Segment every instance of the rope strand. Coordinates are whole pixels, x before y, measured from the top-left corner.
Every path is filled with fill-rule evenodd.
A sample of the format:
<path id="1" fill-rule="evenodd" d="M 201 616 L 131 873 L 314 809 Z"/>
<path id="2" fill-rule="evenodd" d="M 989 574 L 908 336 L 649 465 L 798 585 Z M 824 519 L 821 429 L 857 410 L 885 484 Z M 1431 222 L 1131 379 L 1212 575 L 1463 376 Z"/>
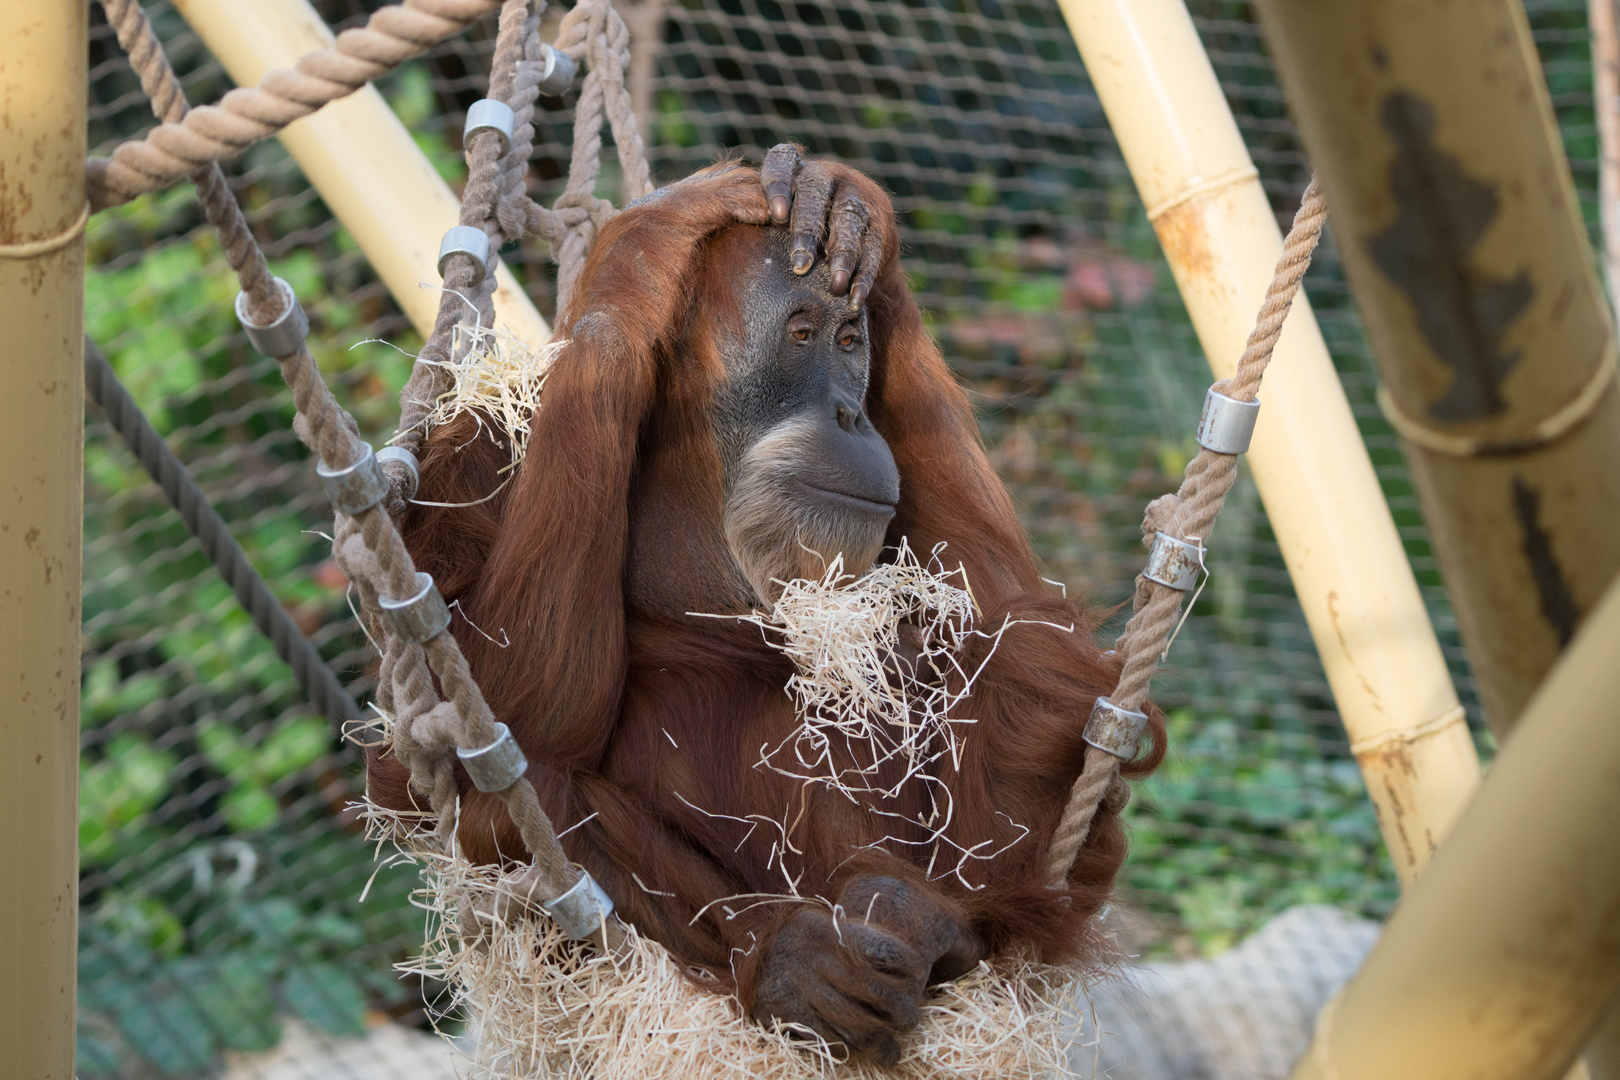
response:
<path id="1" fill-rule="evenodd" d="M 1314 176 L 1304 193 L 1249 339 L 1232 379 L 1213 384 L 1221 392 L 1240 401 L 1253 401 L 1320 237 L 1326 214 L 1325 202 Z M 1126 662 L 1110 700 L 1128 710 L 1142 709 L 1161 654 L 1178 621 L 1183 592 L 1139 577 L 1133 614 L 1115 646 Z M 1187 467 L 1178 492 L 1152 502 L 1144 518 L 1144 541 L 1150 545 L 1155 533 L 1164 532 L 1179 539 L 1208 540 L 1216 517 L 1237 477 L 1237 456 L 1201 449 Z M 1099 807 L 1119 773 L 1120 759 L 1088 746 L 1082 772 L 1075 782 L 1048 848 L 1048 876 L 1055 888 L 1065 884 Z"/>
<path id="2" fill-rule="evenodd" d="M 374 12 L 364 27 L 343 31 L 331 47 L 301 56 L 295 68 L 270 70 L 256 87 L 233 89 L 218 104 L 186 112 L 177 84 L 155 95 L 147 81 L 163 82 L 158 68 L 173 74 L 139 4 L 105 5 L 114 28 L 138 21 L 146 26 L 141 50 L 126 49 L 163 123 L 144 137 L 120 144 L 109 158 L 91 158 L 87 165 L 87 188 L 93 209 L 103 209 L 170 186 L 201 166 L 231 157 L 335 100 L 348 96 L 394 67 L 421 54 L 495 8 L 498 0 L 407 0 Z M 182 115 L 172 118 L 167 113 L 177 99 Z"/>

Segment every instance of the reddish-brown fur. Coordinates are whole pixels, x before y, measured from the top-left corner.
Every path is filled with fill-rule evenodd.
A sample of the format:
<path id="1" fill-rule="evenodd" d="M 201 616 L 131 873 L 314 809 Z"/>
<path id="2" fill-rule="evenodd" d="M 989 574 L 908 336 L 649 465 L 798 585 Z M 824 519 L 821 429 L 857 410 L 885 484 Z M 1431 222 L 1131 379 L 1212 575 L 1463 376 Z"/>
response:
<path id="1" fill-rule="evenodd" d="M 1055 962 L 1085 957 L 1096 912 L 1110 891 L 1126 847 L 1118 818 L 1101 810 L 1064 891 L 1046 886 L 1046 843 L 1086 753 L 1079 735 L 1095 696 L 1113 687 L 1118 669 L 1097 651 L 1087 610 L 1045 585 L 1007 493 L 987 462 L 968 403 L 925 330 L 900 268 L 892 209 L 877 186 L 849 171 L 884 235 L 886 259 L 868 302 L 873 367 L 866 407 L 901 470 L 901 500 L 887 539 L 924 553 L 946 540 L 949 564 L 963 563 L 988 627 L 1008 616 L 1072 626 L 1017 625 L 1006 634 L 962 711 L 979 721 L 967 731 L 960 772 L 944 773 L 956 800 L 951 834 L 965 845 L 1024 837 L 990 862 L 969 862 L 962 873 L 975 889 L 948 878 L 925 882 L 926 848 L 851 855 L 855 846 L 898 832 L 893 822 L 756 765 L 762 745 L 778 743 L 793 725 L 787 662 L 750 627 L 681 613 L 717 610 L 704 591 L 730 564 L 719 523 L 722 475 L 705 405 L 721 373 L 713 341 L 740 325 L 736 269 L 760 244 L 766 207 L 754 170 L 720 165 L 605 226 L 557 332 L 569 341 L 549 376 L 524 465 L 499 497 L 471 508 L 412 507 L 403 524 L 412 554 L 476 625 L 511 644 L 501 649 L 458 618 L 454 630 L 497 717 L 510 725 L 532 763 L 529 774 L 559 831 L 595 815 L 563 840 L 570 856 L 594 873 L 626 919 L 685 959 L 729 978 L 748 1002 L 759 956 L 792 905 L 763 905 L 729 918 L 720 898 L 785 891 L 780 873 L 768 865 L 775 832 L 704 814 L 778 817 L 804 800 L 797 855 L 788 859 L 802 893 L 832 899 L 862 872 L 906 878 L 964 918 L 993 952 L 1024 945 Z M 456 503 L 480 499 L 497 485 L 509 453 L 465 418 L 434 431 L 426 444 L 420 499 Z M 523 859 L 522 845 L 502 809 L 463 780 L 462 846 L 474 860 Z M 404 770 L 390 756 L 371 758 L 371 795 L 386 806 L 411 806 Z M 1163 724 L 1155 717 L 1151 748 L 1126 772 L 1145 775 L 1162 756 Z"/>

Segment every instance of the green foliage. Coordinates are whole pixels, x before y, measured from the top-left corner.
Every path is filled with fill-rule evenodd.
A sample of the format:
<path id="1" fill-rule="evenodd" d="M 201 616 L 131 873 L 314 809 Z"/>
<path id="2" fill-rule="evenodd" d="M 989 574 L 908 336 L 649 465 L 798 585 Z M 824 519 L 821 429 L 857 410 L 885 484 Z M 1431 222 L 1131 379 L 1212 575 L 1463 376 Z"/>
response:
<path id="1" fill-rule="evenodd" d="M 257 745 L 219 721 L 207 720 L 199 726 L 197 738 L 204 757 L 231 785 L 220 807 L 232 831 L 247 832 L 273 824 L 279 818 L 280 806 L 272 790 L 273 786 L 294 776 L 326 755 L 330 748 L 330 737 L 325 721 L 308 717 L 287 717 Z"/>
<path id="2" fill-rule="evenodd" d="M 280 1037 L 280 1016 L 295 1016 L 318 1030 L 341 1036 L 360 1032 L 377 983 L 353 959 L 354 951 L 366 945 L 368 932 L 354 920 L 332 913 L 315 913 L 285 897 L 258 899 L 227 884 L 195 895 L 186 916 L 206 937 L 206 948 L 188 947 L 179 916 L 154 897 L 108 897 L 80 928 L 80 1077 L 117 1075 L 121 1061 L 135 1054 L 169 1078 L 198 1076 L 214 1070 L 221 1052 L 261 1050 L 274 1046 Z"/>
<path id="3" fill-rule="evenodd" d="M 117 856 L 123 849 L 119 839 L 135 834 L 169 792 L 177 759 L 173 752 L 155 748 L 149 741 L 133 731 L 114 736 L 106 745 L 103 760 L 81 762 L 79 832 L 81 866 L 105 862 Z"/>
<path id="4" fill-rule="evenodd" d="M 1374 915 L 1388 910 L 1395 898 L 1395 886 L 1373 811 L 1354 760 L 1324 756 L 1318 738 L 1267 730 L 1247 730 L 1226 716 L 1201 720 L 1191 708 L 1177 710 L 1169 716 L 1171 750 L 1162 768 L 1139 787 L 1126 816 L 1132 835 L 1132 846 L 1124 882 L 1137 895 L 1154 898 L 1179 937 L 1204 954 L 1222 950 L 1284 908 L 1303 903 L 1331 903 Z"/>

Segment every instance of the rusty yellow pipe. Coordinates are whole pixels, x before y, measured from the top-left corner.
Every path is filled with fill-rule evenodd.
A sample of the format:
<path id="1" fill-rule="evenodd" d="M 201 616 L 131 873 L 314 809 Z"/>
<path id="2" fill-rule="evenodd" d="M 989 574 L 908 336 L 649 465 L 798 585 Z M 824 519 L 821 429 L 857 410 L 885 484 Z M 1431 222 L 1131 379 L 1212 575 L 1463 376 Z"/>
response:
<path id="1" fill-rule="evenodd" d="M 81 0 L 43 0 L 9 7 L 0 41 L 0 329 L 0 624 L 0 822 L 0 999 L 1 1073 L 29 1080 L 72 1080 L 74 1060 L 77 911 L 77 809 L 83 436 L 83 313 L 87 65 L 87 7 Z"/>
<path id="2" fill-rule="evenodd" d="M 1401 436 L 1487 712 L 1499 736 L 1506 736 L 1518 712 L 1620 567 L 1620 408 L 1612 328 L 1527 21 L 1517 1 L 1260 0 L 1263 23 L 1293 114 L 1326 191 L 1334 230 L 1382 377 L 1381 402 Z"/>
<path id="3" fill-rule="evenodd" d="M 1249 462 L 1361 767 L 1398 875 L 1404 884 L 1422 867 L 1477 785 L 1480 768 L 1441 651 L 1361 437 L 1308 303 L 1302 296 L 1295 303 L 1261 391 L 1263 403 Z M 1214 375 L 1231 376 L 1281 252 L 1281 237 L 1266 196 L 1182 0 L 1060 0 L 1068 22 L 1157 233 Z"/>
<path id="4" fill-rule="evenodd" d="M 1620 585 L 1609 590 L 1529 704 L 1470 807 L 1421 878 L 1405 896 L 1359 973 L 1322 1014 L 1313 1044 L 1294 1072 L 1295 1080 L 1549 1080 L 1564 1074 L 1620 989 L 1620 858 L 1616 857 L 1616 830 L 1620 818 Z"/>
<path id="5" fill-rule="evenodd" d="M 439 303 L 437 256 L 443 233 L 459 221 L 459 201 L 373 85 L 288 126 L 279 137 L 331 211 L 349 231 L 398 304 L 424 339 L 432 331 Z M 291 67 L 302 54 L 330 45 L 334 36 L 307 0 L 174 0 L 178 10 L 238 85 L 254 85 L 272 68 Z M 497 321 L 532 344 L 549 339 L 549 328 L 504 263 L 497 270 L 498 288 L 494 298 Z"/>

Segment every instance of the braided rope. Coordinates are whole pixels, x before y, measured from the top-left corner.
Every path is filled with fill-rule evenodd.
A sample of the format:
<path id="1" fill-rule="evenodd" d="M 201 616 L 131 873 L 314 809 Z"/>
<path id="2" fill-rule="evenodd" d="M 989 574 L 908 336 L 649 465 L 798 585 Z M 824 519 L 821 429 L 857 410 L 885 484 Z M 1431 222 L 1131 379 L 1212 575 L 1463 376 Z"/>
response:
<path id="1" fill-rule="evenodd" d="M 408 0 L 373 13 L 364 27 L 343 31 L 330 48 L 313 51 L 300 58 L 295 68 L 268 71 L 257 87 L 232 89 L 217 104 L 184 112 L 184 95 L 177 83 L 152 100 L 162 124 L 142 138 L 120 144 L 110 159 L 92 158 L 87 165 L 87 182 L 92 208 L 99 210 L 170 186 L 205 164 L 221 161 L 268 137 L 335 100 L 349 95 L 399 64 L 417 56 L 495 8 L 498 0 Z M 140 72 L 162 68 L 173 73 L 149 29 L 138 52 L 130 52 L 131 64 Z M 115 26 L 134 20 L 128 5 L 120 5 L 120 16 L 108 16 Z M 177 102 L 183 117 L 171 119 L 169 114 Z"/>
<path id="2" fill-rule="evenodd" d="M 395 748 L 412 770 L 413 782 L 428 794 L 446 841 L 454 830 L 456 797 L 451 750 L 481 748 L 494 740 L 494 719 L 452 634 L 442 632 L 423 648 L 392 641 L 384 651 L 388 703 L 410 707 L 414 715 L 428 722 L 415 726 Z M 336 557 L 361 590 L 364 617 L 378 630 L 376 601 L 380 595 L 403 597 L 415 593 L 415 567 L 391 516 L 382 505 L 374 505 L 353 518 L 338 515 Z M 206 216 L 219 232 L 223 248 L 247 298 L 248 318 L 259 326 L 273 324 L 285 311 L 286 300 L 268 274 L 264 258 L 215 161 L 208 160 L 198 169 L 189 164 L 185 171 L 194 173 Z M 327 387 L 305 343 L 294 352 L 276 359 L 298 412 L 295 426 L 301 439 L 326 463 L 351 463 L 368 453 L 352 417 L 341 408 Z M 137 0 L 103 0 L 108 16 L 154 104 L 170 127 L 183 130 L 189 119 L 183 92 Z M 545 900 L 561 895 L 578 880 L 531 785 L 524 780 L 498 793 L 533 857 L 537 894 Z M 478 139 L 473 168 L 486 185 L 494 185 L 497 151 Z M 509 72 L 521 45 L 508 41 L 505 50 Z M 525 17 L 515 22 L 520 32 L 527 29 L 525 0 L 506 0 L 507 6 L 525 7 Z M 447 700 L 440 701 L 432 688 L 435 676 Z M 460 26 L 441 27 L 437 37 Z M 456 9 L 471 12 L 471 0 Z"/>
<path id="3" fill-rule="evenodd" d="M 1214 383 L 1214 389 L 1240 401 L 1253 401 L 1318 242 L 1326 216 L 1325 201 L 1314 178 L 1305 191 L 1249 339 L 1232 378 Z M 1180 615 L 1182 592 L 1138 576 L 1133 602 L 1134 612 L 1115 646 L 1126 661 L 1111 701 L 1125 709 L 1138 710 L 1145 704 L 1151 680 Z M 1236 481 L 1237 457 L 1202 448 L 1187 467 L 1179 491 L 1151 502 L 1143 519 L 1144 541 L 1149 544 L 1158 531 L 1180 539 L 1206 541 L 1227 494 Z M 1108 799 L 1124 802 L 1119 779 L 1120 759 L 1088 746 L 1083 770 L 1072 786 L 1068 801 L 1049 844 L 1048 875 L 1054 886 L 1063 886 L 1085 841 L 1099 805 Z"/>
<path id="4" fill-rule="evenodd" d="M 504 0 L 489 95 L 504 100 L 514 111 L 514 131 L 509 151 L 497 160 L 499 141 L 493 134 L 477 135 L 467 149 L 469 180 L 464 191 L 460 224 L 483 228 L 495 244 L 535 234 L 548 241 L 558 266 L 557 311 L 564 311 L 578 273 L 601 225 L 618 212 L 612 202 L 593 194 L 599 174 L 604 121 L 613 133 L 623 179 L 622 197 L 626 203 L 652 191 L 650 171 L 625 77 L 630 55 L 628 28 L 609 0 L 581 0 L 562 20 L 555 49 L 588 67 L 575 111 L 574 142 L 567 187 L 551 209 L 530 200 L 525 188 L 534 131 L 532 119 L 544 58 L 537 25 L 545 0 L 531 14 L 523 0 Z M 434 404 L 450 383 L 448 371 L 457 325 L 467 322 L 471 302 L 481 326 L 493 324 L 493 277 L 487 278 L 476 292 L 468 292 L 475 270 L 466 259 L 455 259 L 449 269 L 434 329 L 401 395 L 401 423 L 393 443 L 414 452 L 420 448 Z M 396 512 L 403 508 L 401 493 L 409 481 L 403 469 L 389 468 L 396 495 L 389 504 Z"/>
<path id="5" fill-rule="evenodd" d="M 558 265 L 557 311 L 564 310 L 585 257 L 600 227 L 617 212 L 612 203 L 594 195 L 600 168 L 603 120 L 609 122 L 621 166 L 623 202 L 628 203 L 652 191 L 652 183 L 632 98 L 624 79 L 631 58 L 628 26 L 609 0 L 582 0 L 561 22 L 556 49 L 587 64 L 587 73 L 576 108 L 573 146 L 567 187 L 552 210 L 529 202 L 528 230 L 548 240 Z"/>

